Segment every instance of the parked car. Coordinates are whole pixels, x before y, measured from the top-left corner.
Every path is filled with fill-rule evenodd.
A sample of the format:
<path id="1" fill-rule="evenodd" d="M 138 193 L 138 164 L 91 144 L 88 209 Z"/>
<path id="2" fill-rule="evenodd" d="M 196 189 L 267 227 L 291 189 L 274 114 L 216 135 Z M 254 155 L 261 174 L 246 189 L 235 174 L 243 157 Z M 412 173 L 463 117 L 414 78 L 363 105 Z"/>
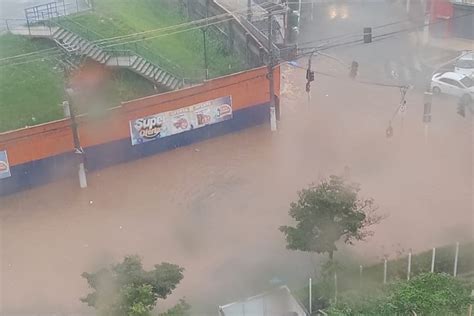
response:
<path id="1" fill-rule="evenodd" d="M 434 94 L 438 94 L 442 93 L 455 96 L 461 98 L 465 102 L 471 102 L 474 98 L 474 80 L 464 75 L 458 73 L 452 72 L 445 72 L 433 75 L 431 85 L 431 89 Z"/>
<path id="2" fill-rule="evenodd" d="M 455 63 L 455 72 L 469 77 L 474 78 L 474 52 L 470 51 L 463 54 Z"/>

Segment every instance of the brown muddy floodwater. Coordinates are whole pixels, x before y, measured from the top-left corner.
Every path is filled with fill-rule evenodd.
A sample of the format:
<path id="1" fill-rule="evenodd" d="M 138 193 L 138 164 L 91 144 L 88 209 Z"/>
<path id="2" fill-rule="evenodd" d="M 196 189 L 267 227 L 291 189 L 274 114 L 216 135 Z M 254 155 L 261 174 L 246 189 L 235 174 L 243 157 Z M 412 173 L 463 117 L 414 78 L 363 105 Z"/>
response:
<path id="1" fill-rule="evenodd" d="M 196 315 L 216 314 L 216 306 L 249 295 L 270 285 L 269 280 L 276 278 L 295 286 L 310 274 L 313 268 L 309 255 L 287 251 L 278 226 L 287 223 L 289 203 L 297 198 L 296 190 L 333 173 L 341 174 L 346 166 L 350 168 L 351 178 L 362 185 L 364 195 L 374 198 L 387 219 L 375 228 L 376 234 L 369 242 L 357 244 L 352 250 L 361 258 L 376 258 L 404 249 L 418 250 L 472 238 L 473 221 L 472 206 L 472 121 L 469 113 L 466 120 L 456 114 L 456 101 L 448 98 L 436 98 L 433 103 L 433 119 L 426 138 L 422 121 L 422 93 L 408 91 L 408 110 L 402 121 L 399 116 L 393 123 L 395 135 L 390 140 L 384 136 L 388 121 L 399 101 L 399 90 L 362 85 L 318 76 L 310 105 L 304 90 L 304 70 L 287 69 L 283 74 L 282 119 L 277 133 L 272 134 L 267 126 L 258 127 L 147 158 L 112 167 L 89 175 L 89 189 L 80 190 L 75 179 L 65 180 L 0 199 L 1 233 L 1 303 L 4 315 L 42 313 L 91 313 L 79 300 L 89 290 L 79 274 L 119 260 L 126 254 L 139 254 L 147 268 L 164 260 L 186 267 L 185 278 L 163 307 L 184 296 L 195 306 Z"/>

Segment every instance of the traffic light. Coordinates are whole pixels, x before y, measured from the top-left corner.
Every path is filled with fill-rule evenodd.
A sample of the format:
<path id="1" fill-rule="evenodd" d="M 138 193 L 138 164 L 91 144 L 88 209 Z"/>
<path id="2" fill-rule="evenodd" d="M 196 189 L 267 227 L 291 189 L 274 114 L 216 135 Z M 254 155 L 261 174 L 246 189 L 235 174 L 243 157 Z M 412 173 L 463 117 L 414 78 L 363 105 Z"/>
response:
<path id="1" fill-rule="evenodd" d="M 286 20 L 287 18 L 287 33 L 286 40 L 287 44 L 296 44 L 297 42 L 299 32 L 300 18 L 300 13 L 299 2 L 297 1 L 295 2 L 289 2 L 288 5 L 288 10 Z"/>
<path id="2" fill-rule="evenodd" d="M 431 109 L 432 97 L 432 93 L 430 92 L 425 92 L 424 95 L 424 105 L 423 122 L 426 123 L 430 123 L 431 121 Z"/>
<path id="3" fill-rule="evenodd" d="M 358 62 L 354 61 L 351 64 L 350 72 L 349 74 L 350 78 L 355 79 L 358 73 L 358 66 L 359 66 Z"/>
<path id="4" fill-rule="evenodd" d="M 371 43 L 372 41 L 372 28 L 370 27 L 365 27 L 363 30 L 364 35 L 363 38 L 364 43 Z"/>
<path id="5" fill-rule="evenodd" d="M 314 71 L 312 71 L 309 64 L 306 74 L 307 83 L 306 84 L 306 92 L 308 93 L 310 92 L 311 82 L 313 82 L 315 78 L 314 73 Z"/>
<path id="6" fill-rule="evenodd" d="M 314 75 L 314 71 L 313 71 L 309 69 L 307 69 L 306 76 L 307 81 L 310 82 L 314 81 L 315 76 Z"/>

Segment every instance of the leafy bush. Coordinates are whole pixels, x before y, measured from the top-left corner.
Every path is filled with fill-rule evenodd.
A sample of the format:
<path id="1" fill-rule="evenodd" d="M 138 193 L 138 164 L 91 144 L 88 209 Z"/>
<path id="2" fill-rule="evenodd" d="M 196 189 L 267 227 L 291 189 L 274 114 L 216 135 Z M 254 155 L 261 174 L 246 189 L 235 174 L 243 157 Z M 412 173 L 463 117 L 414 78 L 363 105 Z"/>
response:
<path id="1" fill-rule="evenodd" d="M 351 316 L 362 315 L 366 316 L 387 315 L 411 315 L 414 311 L 420 316 L 424 315 L 435 316 L 460 315 L 464 314 L 472 300 L 470 296 L 472 284 L 443 273 L 424 273 L 415 277 L 409 281 L 396 283 L 384 289 L 371 291 L 347 292 L 339 298 L 338 304 L 333 304 L 326 312 L 332 316 Z"/>

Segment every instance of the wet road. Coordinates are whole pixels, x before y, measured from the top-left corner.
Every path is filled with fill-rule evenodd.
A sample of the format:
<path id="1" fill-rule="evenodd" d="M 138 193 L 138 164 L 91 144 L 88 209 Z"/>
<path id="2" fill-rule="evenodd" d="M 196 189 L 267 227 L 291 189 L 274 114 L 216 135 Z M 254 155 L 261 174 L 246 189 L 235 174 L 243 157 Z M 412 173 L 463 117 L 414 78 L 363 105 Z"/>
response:
<path id="1" fill-rule="evenodd" d="M 413 12 L 408 16 L 403 1 L 332 1 L 330 2 L 316 2 L 313 6 L 305 3 L 301 23 L 301 33 L 299 37 L 299 47 L 330 46 L 359 41 L 353 44 L 323 51 L 336 56 L 349 65 L 353 61 L 358 61 L 360 72 L 369 71 L 374 71 L 378 73 L 377 80 L 387 82 L 412 85 L 424 89 L 431 76 L 432 70 L 432 63 L 427 59 L 434 53 L 421 47 L 422 37 L 422 28 L 418 29 L 419 33 L 402 31 L 424 24 L 423 16 L 418 1 L 411 1 Z M 373 42 L 369 44 L 361 44 L 364 27 L 372 27 Z M 391 76 L 391 70 L 396 72 L 397 79 Z"/>
<path id="2" fill-rule="evenodd" d="M 277 278 L 297 287 L 315 268 L 309 255 L 285 250 L 283 238 L 277 228 L 289 221 L 287 213 L 290 202 L 296 199 L 296 190 L 333 173 L 341 174 L 346 166 L 350 167 L 352 179 L 362 184 L 363 194 L 374 198 L 387 219 L 377 227 L 374 239 L 350 248 L 360 260 L 374 259 L 412 247 L 415 251 L 439 245 L 473 238 L 472 188 L 472 118 L 463 119 L 456 114 L 455 101 L 448 98 L 436 98 L 433 104 L 433 121 L 425 139 L 422 118 L 422 96 L 412 90 L 407 95 L 408 109 L 402 121 L 398 116 L 393 123 L 395 135 L 390 140 L 384 136 L 387 123 L 399 101 L 399 92 L 395 89 L 362 85 L 339 78 L 317 76 L 310 105 L 304 92 L 304 70 L 291 68 L 283 72 L 282 120 L 277 133 L 272 134 L 266 125 L 103 170 L 89 175 L 90 188 L 80 191 L 75 179 L 62 181 L 1 199 L 1 292 L 3 315 L 24 315 L 30 313 L 89 312 L 78 300 L 87 293 L 86 283 L 79 274 L 119 260 L 126 254 L 140 254 L 146 267 L 162 261 L 177 263 L 186 268 L 184 280 L 167 303 L 159 302 L 159 306 L 167 306 L 184 295 L 191 302 L 197 315 L 214 314 L 216 306 L 250 295 L 268 286 L 271 279 Z M 320 62 L 316 64 L 320 70 L 331 71 L 334 65 Z"/>

